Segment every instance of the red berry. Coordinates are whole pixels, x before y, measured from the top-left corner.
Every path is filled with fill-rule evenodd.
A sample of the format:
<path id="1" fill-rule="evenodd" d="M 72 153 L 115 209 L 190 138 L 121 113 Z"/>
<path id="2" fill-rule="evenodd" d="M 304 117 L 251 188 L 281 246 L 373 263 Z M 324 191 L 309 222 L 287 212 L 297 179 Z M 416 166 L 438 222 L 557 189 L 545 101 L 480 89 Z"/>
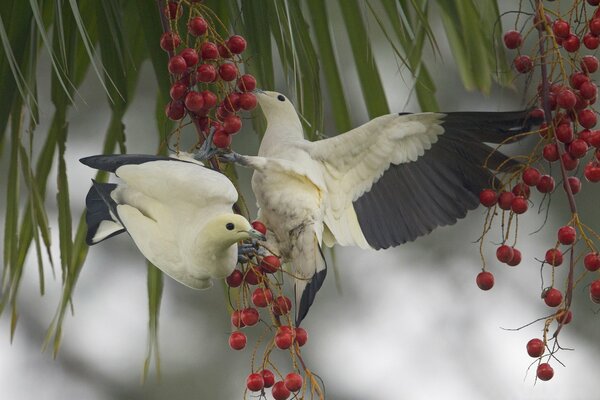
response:
<path id="1" fill-rule="evenodd" d="M 553 368 L 547 363 L 542 363 L 538 365 L 537 370 L 537 376 L 540 380 L 545 381 L 551 380 L 554 374 Z"/>
<path id="2" fill-rule="evenodd" d="M 223 123 L 223 127 L 226 132 L 230 134 L 234 134 L 238 132 L 241 128 L 242 123 L 240 118 L 235 115 L 231 115 L 224 118 Z"/>
<path id="3" fill-rule="evenodd" d="M 589 22 L 589 27 L 590 33 L 594 34 L 595 35 L 600 35 L 600 19 L 598 18 L 592 18 Z"/>
<path id="4" fill-rule="evenodd" d="M 214 107 L 216 105 L 217 101 L 218 100 L 216 95 L 212 92 L 207 90 L 201 92 L 204 102 L 204 106 L 206 109 L 210 109 Z"/>
<path id="5" fill-rule="evenodd" d="M 580 47 L 580 40 L 578 36 L 574 34 L 569 34 L 567 38 L 563 40 L 562 45 L 564 49 L 568 52 L 576 52 Z"/>
<path id="6" fill-rule="evenodd" d="M 579 162 L 578 159 L 572 157 L 570 153 L 566 152 L 568 153 L 563 153 L 561 157 L 561 160 L 566 171 L 571 171 L 578 167 Z"/>
<path id="7" fill-rule="evenodd" d="M 199 36 L 203 35 L 207 32 L 208 28 L 208 24 L 204 18 L 200 17 L 195 17 L 191 19 L 190 20 L 188 24 L 188 29 L 189 33 L 193 36 Z"/>
<path id="8" fill-rule="evenodd" d="M 576 240 L 576 231 L 574 227 L 570 226 L 564 226 L 560 228 L 559 228 L 557 236 L 558 236 L 558 240 L 561 244 L 565 245 L 569 245 L 573 244 Z"/>
<path id="9" fill-rule="evenodd" d="M 290 299 L 286 296 L 278 296 L 275 300 L 274 304 L 273 305 L 273 312 L 277 315 L 284 315 L 290 312 L 292 308 L 292 304 Z"/>
<path id="10" fill-rule="evenodd" d="M 596 130 L 593 131 L 592 130 L 588 140 L 588 141 L 590 145 L 596 147 L 596 148 L 600 148 L 600 131 Z"/>
<path id="11" fill-rule="evenodd" d="M 174 100 L 178 100 L 182 98 L 185 94 L 186 94 L 188 86 L 180 82 L 176 82 L 171 86 L 170 91 L 170 97 Z"/>
<path id="12" fill-rule="evenodd" d="M 170 19 L 173 20 L 177 19 L 181 17 L 183 11 L 182 8 L 178 2 L 174 1 L 169 1 L 165 7 L 163 11 L 165 16 Z"/>
<path id="13" fill-rule="evenodd" d="M 235 327 L 240 328 L 245 326 L 245 323 L 242 321 L 241 316 L 241 311 L 239 310 L 234 310 L 231 315 L 230 320 L 231 318 L 231 324 Z"/>
<path id="14" fill-rule="evenodd" d="M 506 210 L 510 210 L 513 201 L 515 197 L 515 195 L 511 192 L 504 191 L 502 192 L 501 192 L 498 198 L 498 204 L 501 209 Z"/>
<path id="15" fill-rule="evenodd" d="M 600 37 L 597 36 L 590 33 L 586 33 L 583 38 L 583 43 L 586 48 L 591 50 L 595 50 L 600 44 Z"/>
<path id="16" fill-rule="evenodd" d="M 591 300 L 595 303 L 600 303 L 600 280 L 594 280 L 590 285 L 589 291 Z"/>
<path id="17" fill-rule="evenodd" d="M 596 252 L 590 252 L 585 256 L 584 261 L 584 265 L 587 270 L 592 272 L 597 271 L 600 267 L 600 254 Z"/>
<path id="18" fill-rule="evenodd" d="M 531 167 L 529 167 L 524 170 L 522 174 L 522 178 L 524 183 L 530 186 L 535 186 L 539 183 L 541 176 L 541 174 L 538 169 Z"/>
<path id="19" fill-rule="evenodd" d="M 194 49 L 190 48 L 185 48 L 178 54 L 181 56 L 185 59 L 187 67 L 192 67 L 197 64 L 199 60 L 199 56 L 197 52 Z"/>
<path id="20" fill-rule="evenodd" d="M 261 371 L 261 375 L 263 379 L 265 388 L 268 388 L 274 385 L 275 381 L 275 377 L 273 373 L 269 370 L 268 369 L 264 369 Z"/>
<path id="21" fill-rule="evenodd" d="M 162 34 L 160 41 L 160 46 L 164 51 L 171 52 L 181 44 L 181 38 L 176 33 L 170 32 L 166 32 Z"/>
<path id="22" fill-rule="evenodd" d="M 246 345 L 247 340 L 245 334 L 241 332 L 237 331 L 236 331 L 232 333 L 231 334 L 229 338 L 229 344 L 232 349 L 237 350 L 242 350 Z"/>
<path id="23" fill-rule="evenodd" d="M 240 107 L 244 110 L 251 110 L 255 108 L 257 104 L 257 100 L 255 95 L 252 93 L 241 93 L 239 96 L 239 103 Z"/>
<path id="24" fill-rule="evenodd" d="M 495 205 L 497 201 L 497 195 L 495 191 L 491 189 L 485 189 L 481 191 L 479 195 L 480 203 L 484 206 L 489 208 Z"/>
<path id="25" fill-rule="evenodd" d="M 275 335 L 275 343 L 278 348 L 283 350 L 287 349 L 292 345 L 293 339 L 292 334 L 288 332 L 282 332 Z"/>
<path id="26" fill-rule="evenodd" d="M 256 87 L 256 80 L 253 75 L 247 74 L 243 74 L 239 79 L 237 83 L 237 86 L 240 91 L 245 92 L 253 91 Z"/>
<path id="27" fill-rule="evenodd" d="M 507 261 L 507 265 L 512 266 L 516 266 L 520 263 L 522 259 L 522 255 L 520 251 L 518 249 L 514 248 L 513 249 L 513 257 L 508 263 Z"/>
<path id="28" fill-rule="evenodd" d="M 193 112 L 197 112 L 201 111 L 204 106 L 204 102 L 202 94 L 198 92 L 194 91 L 191 91 L 186 95 L 185 100 L 185 105 L 187 109 Z"/>
<path id="29" fill-rule="evenodd" d="M 491 289 L 493 287 L 494 283 L 494 277 L 492 273 L 486 271 L 482 271 L 477 275 L 476 279 L 476 283 L 478 287 L 482 290 L 486 291 Z"/>
<path id="30" fill-rule="evenodd" d="M 230 146 L 232 141 L 232 137 L 223 130 L 219 128 L 214 134 L 213 138 L 213 142 L 216 147 L 221 148 L 226 148 Z M 251 283 L 255 280 L 251 277 L 255 276 L 254 272 L 251 270 L 246 273 L 245 277 L 245 281 L 250 284 L 255 284 L 259 282 Z"/>
<path id="31" fill-rule="evenodd" d="M 285 378 L 284 381 L 286 388 L 292 392 L 296 392 L 300 390 L 303 384 L 303 377 L 296 373 L 288 373 Z"/>
<path id="32" fill-rule="evenodd" d="M 590 82 L 584 82 L 580 87 L 580 94 L 582 98 L 588 100 L 596 98 L 597 94 L 597 87 L 594 83 Z"/>
<path id="33" fill-rule="evenodd" d="M 526 346 L 527 352 L 530 357 L 536 358 L 540 357 L 544 354 L 545 350 L 544 342 L 541 339 L 535 338 L 529 341 Z"/>
<path id="34" fill-rule="evenodd" d="M 280 260 L 277 256 L 269 255 L 264 257 L 263 258 L 260 265 L 260 266 L 263 271 L 267 273 L 273 273 L 279 270 L 279 269 L 281 265 Z"/>
<path id="35" fill-rule="evenodd" d="M 516 214 L 522 214 L 526 212 L 528 208 L 528 203 L 525 197 L 521 196 L 516 196 L 513 201 L 512 200 L 511 207 L 512 211 Z"/>
<path id="36" fill-rule="evenodd" d="M 172 120 L 179 120 L 183 118 L 185 114 L 185 108 L 183 102 L 179 101 L 172 101 L 167 104 L 167 105 L 165 109 L 165 112 L 168 118 Z"/>
<path id="37" fill-rule="evenodd" d="M 568 149 L 569 154 L 574 158 L 581 158 L 585 156 L 589 147 L 585 140 L 581 139 L 575 139 L 574 141 L 569 144 Z"/>
<path id="38" fill-rule="evenodd" d="M 223 107 L 228 111 L 233 112 L 238 111 L 240 108 L 240 94 L 233 92 L 235 93 L 231 93 L 227 96 L 225 98 L 222 103 Z"/>
<path id="39" fill-rule="evenodd" d="M 590 182 L 594 183 L 600 181 L 600 164 L 596 161 L 589 161 L 584 168 L 584 175 L 586 179 Z"/>
<path id="40" fill-rule="evenodd" d="M 222 58 L 230 58 L 232 57 L 232 53 L 230 51 L 226 46 L 222 44 L 219 44 L 217 45 L 219 54 L 221 57 Z"/>
<path id="41" fill-rule="evenodd" d="M 553 288 L 549 288 L 544 292 L 542 296 L 544 300 L 545 303 L 550 307 L 556 307 L 561 304 L 562 300 L 563 297 L 561 292 L 557 289 Z"/>
<path id="42" fill-rule="evenodd" d="M 227 41 L 227 46 L 231 52 L 235 54 L 239 54 L 243 52 L 246 48 L 247 43 L 246 42 L 246 41 L 243 37 L 238 35 L 235 35 L 230 37 Z"/>
<path id="43" fill-rule="evenodd" d="M 207 60 L 212 60 L 217 59 L 219 55 L 217 46 L 214 43 L 210 42 L 206 42 L 202 44 L 201 49 L 201 55 L 202 59 Z"/>
<path id="44" fill-rule="evenodd" d="M 306 330 L 300 327 L 296 327 L 298 328 L 295 328 L 295 340 L 297 344 L 301 347 L 302 346 L 307 342 L 308 338 L 308 334 Z"/>
<path id="45" fill-rule="evenodd" d="M 564 38 L 568 37 L 570 33 L 570 25 L 566 21 L 559 19 L 554 21 L 552 25 L 552 29 L 555 35 L 559 37 Z"/>
<path id="46" fill-rule="evenodd" d="M 238 71 L 237 67 L 234 64 L 230 63 L 223 63 L 219 68 L 219 74 L 221 78 L 225 81 L 231 81 L 235 79 L 237 75 Z"/>
<path id="47" fill-rule="evenodd" d="M 587 3 L 592 6 L 598 6 L 600 4 L 600 0 L 587 0 Z M 596 9 L 595 16 L 597 11 Z"/>
<path id="48" fill-rule="evenodd" d="M 242 323 L 247 326 L 251 326 L 255 325 L 258 321 L 259 319 L 259 315 L 258 311 L 254 308 L 249 307 L 242 310 L 240 315 Z"/>
<path id="49" fill-rule="evenodd" d="M 507 245 L 502 245 L 500 246 L 499 246 L 496 252 L 496 256 L 499 261 L 505 263 L 509 262 L 513 258 L 514 254 L 513 248 Z"/>
<path id="50" fill-rule="evenodd" d="M 275 400 L 287 400 L 289 397 L 291 393 L 287 388 L 285 385 L 284 381 L 279 381 L 274 384 L 274 385 L 272 389 L 272 395 L 274 399 Z"/>
<path id="51" fill-rule="evenodd" d="M 514 60 L 514 65 L 517 71 L 521 73 L 525 73 L 530 72 L 533 68 L 533 62 L 531 58 L 529 56 L 525 55 L 519 55 L 521 56 L 517 56 Z"/>
<path id="52" fill-rule="evenodd" d="M 577 194 L 581 189 L 581 182 L 579 178 L 575 177 L 568 177 L 568 183 L 570 187 L 571 191 L 573 195 Z"/>
<path id="53" fill-rule="evenodd" d="M 542 152 L 543 156 L 547 161 L 552 162 L 557 161 L 559 158 L 558 148 L 556 144 L 555 143 L 551 143 L 546 145 L 545 145 Z"/>
<path id="54" fill-rule="evenodd" d="M 252 294 L 252 302 L 255 306 L 260 307 L 267 307 L 273 300 L 273 295 L 270 289 L 264 288 L 256 288 Z"/>
<path id="55" fill-rule="evenodd" d="M 563 260 L 563 255 L 561 251 L 553 248 L 548 250 L 545 255 L 545 261 L 549 264 L 553 266 L 558 266 L 562 264 Z"/>
<path id="56" fill-rule="evenodd" d="M 265 225 L 260 221 L 258 220 L 256 220 L 251 223 L 253 229 L 254 229 L 265 235 L 267 234 L 267 229 Z"/>
<path id="57" fill-rule="evenodd" d="M 572 319 L 572 313 L 569 309 L 566 313 L 564 309 L 561 309 L 555 314 L 557 322 L 565 325 L 570 323 Z"/>
<path id="58" fill-rule="evenodd" d="M 512 192 L 515 196 L 520 196 L 524 197 L 528 199 L 530 195 L 530 188 L 525 184 L 526 183 L 520 182 L 513 187 Z"/>
<path id="59" fill-rule="evenodd" d="M 187 64 L 185 60 L 182 56 L 178 55 L 171 57 L 168 64 L 168 69 L 170 73 L 175 74 L 181 74 L 185 72 L 187 68 Z"/>
<path id="60" fill-rule="evenodd" d="M 587 55 L 583 57 L 582 58 L 580 64 L 582 70 L 587 73 L 593 73 L 597 71 L 599 67 L 599 61 L 595 56 L 591 55 Z"/>
<path id="61" fill-rule="evenodd" d="M 573 140 L 574 136 L 573 129 L 571 123 L 561 123 L 556 127 L 555 132 L 556 137 L 560 142 L 565 143 L 569 143 Z"/>
<path id="62" fill-rule="evenodd" d="M 570 82 L 571 86 L 575 89 L 579 89 L 579 88 L 584 82 L 588 82 L 590 78 L 584 73 L 580 71 L 579 71 L 572 74 L 571 74 L 570 78 Z"/>
<path id="63" fill-rule="evenodd" d="M 262 279 L 262 273 L 255 268 L 249 268 L 246 273 L 244 277 L 245 282 L 249 284 L 250 285 L 257 285 Z M 227 134 L 225 131 L 221 131 L 230 138 L 230 143 L 231 141 L 231 135 Z M 216 136 L 219 131 L 217 131 L 214 137 L 217 137 Z"/>
<path id="64" fill-rule="evenodd" d="M 246 382 L 246 387 L 247 385 L 248 390 L 255 392 L 262 390 L 265 385 L 264 379 L 262 375 L 258 373 L 253 373 L 248 375 Z"/>
<path id="65" fill-rule="evenodd" d="M 236 269 L 226 278 L 226 281 L 229 287 L 239 287 L 242 283 L 243 279 L 243 275 L 241 271 Z"/>
<path id="66" fill-rule="evenodd" d="M 555 183 L 554 178 L 548 175 L 544 175 L 540 178 L 540 182 L 536 185 L 537 190 L 542 193 L 549 193 L 553 191 L 555 187 Z"/>
<path id="67" fill-rule="evenodd" d="M 566 109 L 572 109 L 575 105 L 577 101 L 576 95 L 569 89 L 564 88 L 557 95 L 556 100 L 559 107 Z"/>
<path id="68" fill-rule="evenodd" d="M 590 109 L 583 109 L 585 110 L 581 110 L 578 114 L 578 120 L 580 125 L 585 128 L 589 129 L 595 126 L 597 121 L 597 119 L 596 115 L 594 111 Z"/>
<path id="69" fill-rule="evenodd" d="M 197 76 L 199 81 L 201 82 L 208 83 L 213 82 L 216 80 L 217 76 L 217 71 L 215 67 L 213 65 L 209 64 L 201 64 L 197 69 Z"/>

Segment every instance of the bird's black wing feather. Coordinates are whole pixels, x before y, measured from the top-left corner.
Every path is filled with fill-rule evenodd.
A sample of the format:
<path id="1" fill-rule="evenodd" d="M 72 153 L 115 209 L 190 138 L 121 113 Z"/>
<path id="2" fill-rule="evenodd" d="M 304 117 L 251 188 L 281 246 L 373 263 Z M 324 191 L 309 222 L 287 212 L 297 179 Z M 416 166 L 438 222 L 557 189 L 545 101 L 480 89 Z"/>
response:
<path id="1" fill-rule="evenodd" d="M 97 241 L 93 241 L 103 220 L 108 221 L 119 222 L 115 201 L 110 197 L 110 193 L 118 186 L 116 184 L 108 183 L 102 183 L 92 180 L 92 187 L 90 188 L 86 197 L 86 221 L 88 229 L 86 237 L 86 244 L 92 245 L 121 233 L 126 229 L 119 230 Z"/>
<path id="2" fill-rule="evenodd" d="M 437 227 L 454 224 L 458 219 L 465 217 L 467 211 L 475 208 L 479 205 L 478 195 L 481 190 L 497 184 L 493 171 L 508 171 L 519 164 L 482 142 L 501 143 L 531 129 L 532 125 L 541 122 L 528 120 L 528 111 L 498 113 L 486 112 L 448 113 L 442 125 L 445 130 L 436 143 L 414 162 L 391 166 L 369 191 L 353 203 L 361 229 L 369 245 L 376 249 L 392 247 L 415 239 L 430 232 Z"/>
<path id="3" fill-rule="evenodd" d="M 99 155 L 82 158 L 79 161 L 85 165 L 95 169 L 106 171 L 114 173 L 118 168 L 124 165 L 135 164 L 142 164 L 153 161 L 165 161 L 188 162 L 188 161 L 173 158 L 166 156 L 162 156 L 139 154 L 123 154 L 119 155 Z"/>

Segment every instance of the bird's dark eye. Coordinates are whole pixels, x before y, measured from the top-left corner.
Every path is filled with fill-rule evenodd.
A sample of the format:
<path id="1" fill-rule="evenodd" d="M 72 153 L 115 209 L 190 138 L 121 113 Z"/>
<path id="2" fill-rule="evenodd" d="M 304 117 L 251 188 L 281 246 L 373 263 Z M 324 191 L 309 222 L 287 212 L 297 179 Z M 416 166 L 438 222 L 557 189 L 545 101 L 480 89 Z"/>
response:
<path id="1" fill-rule="evenodd" d="M 277 98 L 278 100 L 283 102 L 284 100 L 285 102 L 285 97 L 282 95 L 278 95 Z"/>
<path id="2" fill-rule="evenodd" d="M 226 229 L 229 230 L 233 230 L 235 227 L 236 226 L 232 223 L 227 223 L 226 225 Z"/>

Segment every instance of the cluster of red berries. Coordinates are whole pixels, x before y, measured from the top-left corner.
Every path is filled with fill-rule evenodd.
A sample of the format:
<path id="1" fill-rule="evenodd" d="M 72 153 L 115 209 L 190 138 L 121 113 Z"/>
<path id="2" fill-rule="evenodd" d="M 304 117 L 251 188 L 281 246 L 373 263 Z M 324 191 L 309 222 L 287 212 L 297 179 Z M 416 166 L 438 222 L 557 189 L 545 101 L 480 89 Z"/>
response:
<path id="1" fill-rule="evenodd" d="M 513 60 L 514 69 L 523 74 L 531 73 L 536 64 L 550 66 L 542 71 L 542 79 L 537 88 L 536 102 L 539 106 L 531 111 L 530 118 L 546 121 L 539 126 L 539 141 L 519 171 L 507 177 L 500 189 L 484 189 L 480 194 L 480 203 L 489 209 L 484 234 L 489 231 L 495 216 L 501 213 L 503 226 L 503 243 L 496 248 L 496 260 L 513 267 L 522 263 L 523 256 L 516 246 L 516 228 L 513 220 L 530 209 L 532 188 L 542 195 L 542 203 L 554 192 L 557 186 L 555 179 L 549 172 L 554 164 L 561 173 L 560 182 L 571 206 L 572 218 L 566 225 L 558 229 L 556 242 L 541 259 L 542 264 L 555 268 L 568 263 L 571 277 L 575 263 L 582 259 L 585 272 L 600 271 L 600 256 L 592 239 L 600 237 L 581 223 L 575 207 L 575 195 L 582 190 L 581 169 L 584 179 L 591 183 L 600 182 L 600 130 L 596 130 L 597 115 L 593 107 L 598 95 L 598 88 L 591 76 L 599 70 L 599 60 L 593 55 L 580 54 L 586 49 L 595 51 L 600 45 L 600 0 L 576 0 L 568 14 L 536 8 L 533 24 L 537 31 L 524 28 L 523 32 L 535 33 L 535 58 L 521 53 L 526 38 L 517 30 L 509 30 L 502 36 L 507 49 L 519 49 L 519 54 Z M 562 327 L 572 321 L 571 299 L 576 282 L 568 278 L 564 294 L 557 286 L 553 270 L 551 284 L 542 290 L 541 297 L 547 306 L 558 309 L 545 322 L 543 339 L 531 339 L 526 346 L 529 355 L 538 359 L 537 378 L 546 382 L 553 377 L 554 371 L 548 362 L 541 362 L 544 356 L 550 361 L 559 347 L 549 348 L 547 335 L 551 322 L 556 321 L 559 325 L 552 338 L 556 338 Z M 495 276 L 484 268 L 476 277 L 477 286 L 483 290 L 492 289 Z M 590 300 L 600 305 L 600 279 L 593 281 L 589 287 Z M 578 244 L 586 247 L 580 256 L 574 256 Z M 510 232 L 514 232 L 515 243 L 509 244 Z M 587 6 L 597 7 L 591 14 Z M 592 15 L 582 22 L 581 16 Z M 543 54 L 539 54 L 540 48 L 545 49 Z M 558 16 L 554 20 L 549 15 Z M 565 255 L 570 255 L 567 263 Z"/>
<path id="2" fill-rule="evenodd" d="M 227 285 L 233 289 L 238 289 L 238 300 L 231 302 L 240 306 L 231 313 L 231 323 L 234 329 L 229 338 L 229 346 L 235 350 L 241 350 L 246 347 L 247 339 L 246 334 L 240 329 L 256 325 L 261 320 L 260 309 L 266 316 L 262 320 L 275 333 L 271 341 L 267 345 L 266 357 L 261 365 L 269 364 L 268 356 L 273 348 L 295 352 L 305 345 L 309 337 L 305 329 L 292 326 L 292 320 L 290 316 L 292 309 L 292 303 L 289 297 L 283 295 L 280 281 L 271 277 L 281 271 L 281 261 L 276 255 L 268 255 L 261 257 L 256 254 L 245 263 L 241 263 L 240 268 L 233 271 L 226 279 Z M 288 374 L 281 380 L 275 383 L 275 375 L 268 368 L 261 371 L 249 374 L 247 378 L 247 390 L 254 392 L 261 392 L 267 388 L 271 388 L 271 395 L 278 400 L 288 399 L 293 392 L 298 392 L 303 386 L 303 377 L 294 371 Z M 264 234 L 268 233 L 265 225 L 258 220 L 251 223 L 253 228 Z"/>
<path id="3" fill-rule="evenodd" d="M 175 30 L 178 26 L 176 22 L 183 16 L 187 2 L 169 1 L 164 10 L 165 17 L 172 22 L 171 26 L 173 30 L 164 32 L 160 41 L 161 48 L 170 54 L 168 69 L 173 82 L 170 91 L 171 100 L 167 105 L 165 110 L 167 117 L 173 120 L 181 120 L 188 114 L 198 129 L 206 136 L 210 129 L 214 129 L 213 143 L 220 148 L 229 147 L 235 134 L 241 130 L 242 121 L 238 113 L 243 110 L 248 111 L 256 107 L 258 101 L 252 92 L 256 87 L 256 80 L 251 74 L 241 74 L 239 67 L 242 62 L 241 55 L 248 45 L 242 36 L 234 35 L 225 40 L 218 36 L 212 25 L 202 14 L 202 6 L 197 2 L 191 2 L 187 27 L 186 44 Z"/>

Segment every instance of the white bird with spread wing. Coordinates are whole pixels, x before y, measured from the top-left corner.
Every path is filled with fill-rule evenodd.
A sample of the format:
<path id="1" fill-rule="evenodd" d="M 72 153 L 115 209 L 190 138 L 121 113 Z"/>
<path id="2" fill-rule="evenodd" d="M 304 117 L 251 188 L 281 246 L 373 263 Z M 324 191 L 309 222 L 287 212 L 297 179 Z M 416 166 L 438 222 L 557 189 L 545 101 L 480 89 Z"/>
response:
<path id="1" fill-rule="evenodd" d="M 478 195 L 481 190 L 496 183 L 493 171 L 506 171 L 518 164 L 482 142 L 500 143 L 531 129 L 527 111 L 511 112 L 393 114 L 382 116 L 339 136 L 314 142 L 305 140 L 301 123 L 294 107 L 283 94 L 258 91 L 257 96 L 260 107 L 266 118 L 267 126 L 257 157 L 230 154 L 228 159 L 255 169 L 251 184 L 260 209 L 259 217 L 269 229 L 267 247 L 279 254 L 291 265 L 296 278 L 296 323 L 301 323 L 325 278 L 327 266 L 320 245 L 354 245 L 363 248 L 383 249 L 414 240 L 440 226 L 452 224 L 478 206 Z"/>
<path id="2" fill-rule="evenodd" d="M 265 239 L 261 233 L 253 229 L 245 218 L 232 212 L 232 207 L 238 197 L 236 189 L 227 177 L 216 171 L 206 168 L 191 157 L 181 156 L 177 158 L 147 155 L 100 155 L 80 159 L 82 163 L 93 168 L 114 173 L 123 181 L 119 184 L 94 182 L 86 198 L 87 244 L 93 245 L 120 233 L 127 231 L 143 255 L 152 263 L 174 279 L 194 289 L 205 289 L 213 285 L 211 279 L 221 279 L 229 275 L 236 266 L 238 255 L 238 242 L 252 237 Z"/>

